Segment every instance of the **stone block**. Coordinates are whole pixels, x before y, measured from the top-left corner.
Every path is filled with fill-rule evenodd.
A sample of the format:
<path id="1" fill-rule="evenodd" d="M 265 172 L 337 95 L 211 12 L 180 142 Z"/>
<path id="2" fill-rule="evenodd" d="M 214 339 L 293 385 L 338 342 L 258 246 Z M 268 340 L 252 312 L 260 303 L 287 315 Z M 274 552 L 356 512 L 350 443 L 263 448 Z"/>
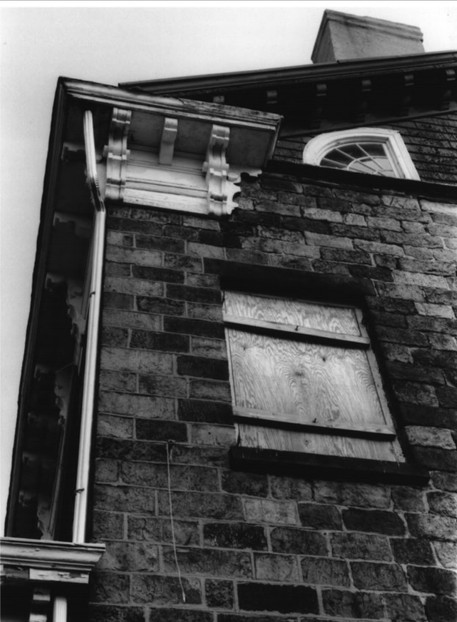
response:
<path id="1" fill-rule="evenodd" d="M 128 574 L 109 572 L 103 572 L 97 571 L 92 574 L 90 588 L 90 600 L 94 602 L 117 604 L 125 604 L 129 602 L 130 584 L 130 578 Z"/>
<path id="2" fill-rule="evenodd" d="M 183 335 L 171 333 L 146 331 L 140 330 L 133 330 L 131 335 L 130 346 L 132 348 L 151 350 L 158 350 L 166 352 L 189 352 L 190 346 L 190 339 L 187 335 Z"/>
<path id="3" fill-rule="evenodd" d="M 128 539 L 140 541 L 148 541 L 156 543 L 165 543 L 170 544 L 173 540 L 171 521 L 169 518 L 162 519 L 146 517 L 132 516 L 128 516 L 127 533 Z M 173 520 L 173 527 L 175 542 L 179 545 L 200 545 L 200 533 L 198 521 L 191 521 Z"/>
<path id="4" fill-rule="evenodd" d="M 444 596 L 432 596 L 427 598 L 426 603 L 426 611 L 429 622 L 454 622 L 457 618 L 457 599 Z"/>
<path id="5" fill-rule="evenodd" d="M 307 503 L 299 503 L 298 506 L 300 520 L 302 525 L 306 527 L 310 527 L 316 529 L 331 529 L 338 530 L 342 528 L 342 523 L 340 513 L 336 507 Z"/>
<path id="6" fill-rule="evenodd" d="M 181 271 L 162 268 L 143 266 L 134 266 L 132 268 L 132 276 L 138 279 L 145 279 L 149 281 L 157 282 L 180 283 L 184 283 L 184 273 Z"/>
<path id="7" fill-rule="evenodd" d="M 101 369 L 119 371 L 128 371 L 133 372 L 148 373 L 153 369 L 155 373 L 171 374 L 173 370 L 173 355 L 155 352 L 114 348 L 103 348 L 101 356 Z"/>
<path id="8" fill-rule="evenodd" d="M 92 532 L 95 541 L 114 540 L 114 539 L 121 540 L 124 536 L 124 515 L 117 512 L 109 512 L 94 510 L 92 517 Z"/>
<path id="9" fill-rule="evenodd" d="M 162 252 L 155 250 L 146 250 L 134 249 L 109 245 L 106 245 L 106 260 L 111 262 L 132 264 L 146 266 L 158 267 L 162 265 Z"/>
<path id="10" fill-rule="evenodd" d="M 108 413 L 137 417 L 142 417 L 148 419 L 175 419 L 175 407 L 174 400 L 160 397 L 152 397 L 127 393 L 102 391 L 99 394 L 99 410 Z"/>
<path id="11" fill-rule="evenodd" d="M 388 591 L 401 591 L 406 589 L 406 583 L 404 574 L 400 565 L 394 564 L 359 562 L 351 562 L 351 568 L 354 585 L 359 589 L 375 591 L 383 590 Z"/>
<path id="12" fill-rule="evenodd" d="M 242 511 L 241 499 L 235 496 L 222 494 L 213 494 L 198 492 L 172 492 L 172 498 L 173 512 L 174 516 L 186 518 L 191 517 L 196 517 L 210 519 L 216 519 L 235 520 L 243 518 Z M 158 497 L 159 499 L 159 514 L 169 516 L 169 502 L 168 493 L 160 492 Z"/>
<path id="13" fill-rule="evenodd" d="M 185 314 L 185 301 L 174 300 L 163 297 L 164 298 L 141 295 L 137 295 L 136 299 L 137 309 L 142 312 L 149 313 L 170 315 L 171 316 L 181 316 Z"/>
<path id="14" fill-rule="evenodd" d="M 98 564 L 98 568 L 122 571 L 130 571 L 133 569 L 137 572 L 153 572 L 159 570 L 159 556 L 158 547 L 149 543 L 125 542 L 107 542 L 105 552 Z"/>
<path id="15" fill-rule="evenodd" d="M 349 587 L 351 583 L 348 566 L 346 562 L 341 560 L 325 558 L 305 557 L 300 560 L 303 582 L 323 586 Z"/>
<path id="16" fill-rule="evenodd" d="M 163 283 L 159 282 L 133 278 L 133 277 L 126 278 L 122 277 L 107 277 L 104 281 L 104 292 L 115 292 L 123 294 L 128 294 L 133 296 L 160 297 L 164 295 L 164 288 Z"/>
<path id="17" fill-rule="evenodd" d="M 451 569 L 457 569 L 457 543 L 443 542 L 437 542 L 433 545 L 438 560 L 441 565 L 446 568 Z"/>
<path id="18" fill-rule="evenodd" d="M 187 442 L 187 426 L 183 423 L 172 421 L 159 421 L 144 419 L 137 419 L 135 422 L 136 438 L 140 440 L 168 441 L 181 442 Z"/>
<path id="19" fill-rule="evenodd" d="M 457 589 L 457 574 L 447 569 L 428 567 L 412 566 L 408 566 L 407 570 L 409 583 L 415 590 L 433 594 L 439 594 L 451 596 L 455 596 Z"/>
<path id="20" fill-rule="evenodd" d="M 343 520 L 347 529 L 356 531 L 367 532 L 389 535 L 403 535 L 405 531 L 405 526 L 401 518 L 393 512 L 378 510 L 365 510 L 349 509 L 343 511 Z"/>
<path id="21" fill-rule="evenodd" d="M 150 331 L 156 331 L 161 330 L 162 321 L 160 316 L 151 314 L 139 313 L 129 311 L 112 309 L 103 309 L 102 321 L 103 325 L 118 326 L 134 329 Z"/>
<path id="22" fill-rule="evenodd" d="M 328 590 L 324 589 L 322 592 L 323 608 L 325 613 L 333 616 L 349 618 L 360 618 L 377 619 L 384 618 L 384 605 L 382 596 L 380 594 L 368 592 L 357 592 L 338 590 L 334 589 Z"/>
<path id="23" fill-rule="evenodd" d="M 146 514 L 155 512 L 155 498 L 148 489 L 136 487 L 101 485 L 95 485 L 95 507 L 99 510 L 104 510 L 111 511 L 114 509 L 119 512 L 136 512 L 142 514 Z"/>
<path id="24" fill-rule="evenodd" d="M 256 522 L 262 522 L 274 524 L 285 524 L 294 525 L 298 523 L 296 508 L 294 503 L 287 501 L 282 502 L 264 499 L 243 499 L 244 514 L 247 521 Z"/>
<path id="25" fill-rule="evenodd" d="M 101 437 L 113 437 L 123 439 L 132 439 L 134 435 L 134 420 L 130 417 L 106 415 L 102 413 L 99 413 L 97 419 L 97 434 Z"/>
<path id="26" fill-rule="evenodd" d="M 138 234 L 135 235 L 136 245 L 139 249 L 149 249 L 172 252 L 175 253 L 183 253 L 185 249 L 185 241 L 180 239 L 168 238 L 161 235 L 160 237 L 146 236 Z"/>
<path id="27" fill-rule="evenodd" d="M 222 490 L 230 493 L 261 497 L 266 497 L 268 494 L 268 481 L 267 476 L 263 474 L 247 473 L 229 470 L 231 471 L 223 471 L 222 476 Z"/>
<path id="28" fill-rule="evenodd" d="M 205 337 L 223 339 L 224 337 L 224 329 L 222 323 L 196 319 L 172 317 L 164 317 L 164 330 L 168 332 L 201 336 Z"/>
<path id="29" fill-rule="evenodd" d="M 408 524 L 411 534 L 420 538 L 436 540 L 447 540 L 457 542 L 457 519 L 438 515 L 407 514 L 407 518 Z"/>
<path id="30" fill-rule="evenodd" d="M 394 503 L 394 507 L 400 510 L 406 511 L 417 512 L 425 511 L 425 495 L 421 489 L 404 486 L 394 486 L 392 489 L 392 496 Z"/>
<path id="31" fill-rule="evenodd" d="M 176 554 L 181 572 L 194 575 L 202 575 L 206 577 L 220 577 L 248 579 L 252 577 L 252 566 L 250 553 L 246 552 L 233 551 L 203 548 L 192 548 L 178 547 Z M 176 572 L 176 568 L 175 553 L 171 547 L 163 547 L 163 564 L 165 572 Z"/>
<path id="32" fill-rule="evenodd" d="M 388 593 L 383 595 L 386 608 L 386 615 L 390 622 L 427 622 L 427 617 L 424 610 L 424 607 L 419 596 L 407 594 L 390 594 Z"/>
<path id="33" fill-rule="evenodd" d="M 221 358 L 226 360 L 227 356 L 227 350 L 225 341 L 220 339 L 215 339 L 193 336 L 191 338 L 191 352 L 196 356 L 201 356 L 215 358 Z"/>
<path id="34" fill-rule="evenodd" d="M 453 473 L 449 473 L 441 472 L 437 471 L 437 472 L 432 473 L 432 480 L 435 487 L 441 490 L 446 490 L 452 492 L 457 492 L 457 474 Z"/>
<path id="35" fill-rule="evenodd" d="M 226 609 L 232 609 L 234 605 L 234 595 L 233 582 L 226 580 L 218 580 L 210 579 L 205 581 L 205 586 L 206 602 L 209 608 Z"/>
<path id="36" fill-rule="evenodd" d="M 135 373 L 125 372 L 121 372 L 102 370 L 99 376 L 99 385 L 101 389 L 128 392 L 137 392 L 137 376 Z"/>
<path id="37" fill-rule="evenodd" d="M 264 527 L 242 523 L 223 523 L 219 522 L 217 523 L 206 523 L 203 527 L 203 537 L 205 545 L 213 547 L 242 549 L 263 550 L 267 550 L 267 542 Z"/>
<path id="38" fill-rule="evenodd" d="M 132 574 L 131 599 L 134 603 L 169 606 L 175 604 L 181 604 L 184 602 L 188 604 L 201 604 L 202 600 L 202 590 L 200 580 L 195 578 L 188 579 L 183 577 L 180 582 L 178 577 L 154 575 L 150 574 Z"/>
<path id="39" fill-rule="evenodd" d="M 390 487 L 365 484 L 318 481 L 314 485 L 314 498 L 316 502 L 338 505 L 383 508 L 388 508 L 390 505 Z"/>
<path id="40" fill-rule="evenodd" d="M 277 499 L 292 499 L 304 501 L 306 500 L 310 500 L 312 496 L 312 491 L 310 483 L 297 478 L 281 476 L 274 476 L 272 475 L 269 477 L 272 496 Z"/>
<path id="41" fill-rule="evenodd" d="M 427 540 L 412 538 L 392 538 L 390 542 L 396 562 L 400 564 L 433 565 L 434 561 L 433 553 L 431 545 Z"/>
<path id="42" fill-rule="evenodd" d="M 300 580 L 297 561 L 296 557 L 292 555 L 284 555 L 266 554 L 254 553 L 254 566 L 255 578 L 259 580 L 274 581 L 283 583 L 288 582 L 296 583 Z"/>
<path id="43" fill-rule="evenodd" d="M 195 445 L 208 445 L 213 446 L 215 445 L 228 448 L 236 444 L 236 431 L 234 425 L 223 425 L 201 424 L 193 424 L 190 426 L 191 442 Z"/>
<path id="44" fill-rule="evenodd" d="M 283 553 L 303 554 L 324 556 L 328 554 L 326 536 L 323 534 L 316 533 L 309 530 L 290 527 L 277 527 L 271 530 L 270 535 L 271 547 L 274 552 Z"/>
<path id="45" fill-rule="evenodd" d="M 112 460 L 97 459 L 95 463 L 95 481 L 101 483 L 113 483 L 118 481 L 119 473 L 119 462 Z"/>
<path id="46" fill-rule="evenodd" d="M 241 610 L 258 611 L 269 611 L 283 613 L 318 613 L 318 604 L 316 591 L 309 587 L 286 585 L 276 585 L 260 583 L 238 583 L 237 588 L 239 606 Z"/>
<path id="47" fill-rule="evenodd" d="M 140 375 L 138 380 L 140 393 L 154 396 L 177 397 L 187 397 L 188 388 L 186 379 L 173 377 L 162 375 L 148 374 L 150 375 Z"/>
<path id="48" fill-rule="evenodd" d="M 451 493 L 437 492 L 431 492 L 426 495 L 431 513 L 449 517 L 457 518 L 457 495 Z"/>
<path id="49" fill-rule="evenodd" d="M 177 356 L 177 372 L 181 375 L 187 375 L 195 377 L 210 378 L 220 380 L 228 380 L 229 374 L 227 361 L 218 360 L 204 357 L 190 356 Z"/>
<path id="50" fill-rule="evenodd" d="M 94 622 L 147 622 L 148 618 L 147 618 L 143 608 L 108 605 L 92 604 L 89 604 L 89 606 L 87 613 L 89 619 Z"/>
<path id="51" fill-rule="evenodd" d="M 178 418 L 183 421 L 215 423 L 225 423 L 229 422 L 232 415 L 232 408 L 230 404 L 223 402 L 200 400 L 188 400 L 180 399 L 178 402 Z"/>
<path id="52" fill-rule="evenodd" d="M 335 533 L 330 536 L 331 551 L 333 556 L 345 559 L 361 559 L 377 561 L 392 561 L 392 553 L 390 549 L 388 538 L 380 535 L 356 533 Z"/>
<path id="53" fill-rule="evenodd" d="M 457 449 L 452 435 L 451 430 L 442 429 L 434 427 L 412 426 L 407 426 L 405 429 L 408 439 L 411 444 L 426 447 L 437 447 L 443 449 Z"/>

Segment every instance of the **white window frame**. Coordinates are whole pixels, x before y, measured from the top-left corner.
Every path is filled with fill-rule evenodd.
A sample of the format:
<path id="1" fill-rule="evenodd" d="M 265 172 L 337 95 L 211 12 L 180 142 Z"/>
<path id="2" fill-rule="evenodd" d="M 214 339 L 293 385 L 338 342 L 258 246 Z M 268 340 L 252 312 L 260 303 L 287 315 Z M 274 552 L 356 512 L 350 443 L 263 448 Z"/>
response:
<path id="1" fill-rule="evenodd" d="M 345 146 L 349 144 L 369 142 L 383 145 L 390 162 L 397 178 L 420 180 L 419 176 L 401 135 L 398 131 L 384 128 L 355 128 L 353 129 L 326 133 L 315 137 L 308 142 L 304 149 L 302 161 L 306 164 L 319 165 L 327 153 L 336 148 Z"/>

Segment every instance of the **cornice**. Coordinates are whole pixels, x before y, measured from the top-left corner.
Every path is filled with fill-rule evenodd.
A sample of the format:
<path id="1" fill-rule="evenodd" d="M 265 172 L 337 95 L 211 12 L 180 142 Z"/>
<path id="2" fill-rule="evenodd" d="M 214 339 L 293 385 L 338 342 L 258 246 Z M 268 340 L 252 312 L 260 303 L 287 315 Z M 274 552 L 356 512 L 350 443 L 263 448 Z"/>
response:
<path id="1" fill-rule="evenodd" d="M 164 114 L 169 117 L 207 120 L 217 124 L 249 128 L 255 126 L 255 130 L 269 130 L 275 132 L 281 119 L 279 115 L 273 113 L 256 111 L 250 109 L 214 103 L 195 101 L 191 99 L 164 97 L 135 92 L 112 86 L 65 78 L 61 78 L 60 83 L 69 97 L 76 100 L 102 104 L 158 114 Z"/>
<path id="2" fill-rule="evenodd" d="M 275 85 L 280 86 L 288 84 L 322 82 L 351 79 L 363 76 L 394 75 L 412 71 L 435 70 L 447 69 L 457 64 L 457 51 L 441 52 L 400 56 L 350 60 L 328 63 L 303 65 L 290 67 L 281 67 L 272 69 L 237 72 L 148 81 L 142 81 L 121 83 L 119 87 L 137 92 L 146 92 L 157 95 L 164 94 L 187 93 L 190 97 L 192 92 L 197 92 L 205 90 L 240 90 L 248 88 L 262 88 Z"/>
<path id="3" fill-rule="evenodd" d="M 78 544 L 46 540 L 37 540 L 18 538 L 6 538 L 0 539 L 0 560 L 2 567 L 2 579 L 9 580 L 49 581 L 67 583 L 88 583 L 90 573 L 97 563 L 105 550 L 105 544 Z"/>

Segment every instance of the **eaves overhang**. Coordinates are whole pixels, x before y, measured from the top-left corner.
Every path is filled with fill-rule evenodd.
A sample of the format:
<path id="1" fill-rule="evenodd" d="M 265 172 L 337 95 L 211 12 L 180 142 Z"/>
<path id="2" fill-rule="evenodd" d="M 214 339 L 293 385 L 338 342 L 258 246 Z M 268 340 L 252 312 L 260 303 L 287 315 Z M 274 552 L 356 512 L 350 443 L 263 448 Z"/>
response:
<path id="1" fill-rule="evenodd" d="M 69 109 L 78 110 L 74 115 L 75 135 L 80 124 L 80 110 L 91 109 L 98 125 L 97 153 L 100 164 L 101 189 L 104 199 L 113 202 L 174 209 L 216 215 L 229 214 L 236 204 L 234 200 L 242 173 L 258 175 L 272 157 L 278 136 L 282 117 L 274 113 L 210 102 L 204 102 L 183 98 L 159 96 L 133 92 L 125 89 L 75 80 L 62 79 L 61 84 L 69 103 Z"/>
<path id="2" fill-rule="evenodd" d="M 384 75 L 391 75 L 414 71 L 450 69 L 457 66 L 457 50 L 443 52 L 387 57 L 348 60 L 329 63 L 311 64 L 270 69 L 205 75 L 180 78 L 165 79 L 120 83 L 120 87 L 131 91 L 155 94 L 171 94 L 186 93 L 190 97 L 193 92 L 205 91 L 236 90 L 254 87 L 259 89 L 275 85 L 277 86 L 300 82 L 320 82 L 346 80 L 361 77 Z"/>
<path id="3" fill-rule="evenodd" d="M 281 134 L 286 135 L 291 131 L 318 128 L 320 132 L 342 127 L 415 116 L 457 108 L 456 97 L 457 51 L 359 59 L 283 68 L 151 81 L 125 83 L 121 86 L 133 92 L 184 97 L 204 101 L 214 101 L 261 110 L 275 112 L 284 116 Z"/>

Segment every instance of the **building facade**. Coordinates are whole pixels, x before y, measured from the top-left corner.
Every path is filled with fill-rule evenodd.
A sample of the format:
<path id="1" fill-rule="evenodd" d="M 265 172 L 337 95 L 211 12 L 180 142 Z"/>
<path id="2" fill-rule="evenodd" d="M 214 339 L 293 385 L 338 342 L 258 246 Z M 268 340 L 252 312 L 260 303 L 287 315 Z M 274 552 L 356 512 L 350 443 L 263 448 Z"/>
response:
<path id="1" fill-rule="evenodd" d="M 21 393 L 6 533 L 2 545 L 4 619 L 9 621 L 210 622 L 454 622 L 457 618 L 457 454 L 456 443 L 457 403 L 457 151 L 456 52 L 425 54 L 417 28 L 325 11 L 313 54 L 313 66 L 109 86 L 61 78 L 56 92 Z"/>

